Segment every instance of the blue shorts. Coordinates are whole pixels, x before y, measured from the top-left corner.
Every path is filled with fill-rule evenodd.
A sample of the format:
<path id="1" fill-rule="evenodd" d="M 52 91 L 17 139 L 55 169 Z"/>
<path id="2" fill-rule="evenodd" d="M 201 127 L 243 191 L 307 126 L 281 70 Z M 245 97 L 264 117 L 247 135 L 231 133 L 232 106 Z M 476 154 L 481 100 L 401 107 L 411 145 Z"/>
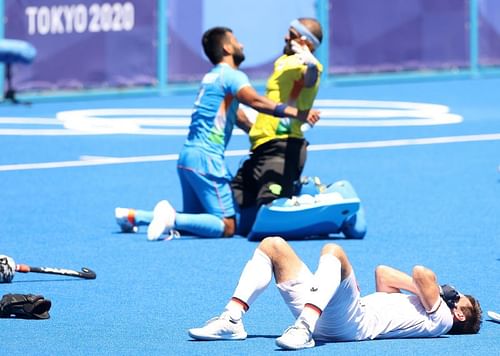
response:
<path id="1" fill-rule="evenodd" d="M 181 184 L 183 196 L 183 213 L 208 213 L 222 218 L 235 216 L 234 200 L 230 184 L 232 178 L 227 168 L 223 158 L 208 153 L 196 147 L 184 147 L 179 156 L 177 168 Z"/>

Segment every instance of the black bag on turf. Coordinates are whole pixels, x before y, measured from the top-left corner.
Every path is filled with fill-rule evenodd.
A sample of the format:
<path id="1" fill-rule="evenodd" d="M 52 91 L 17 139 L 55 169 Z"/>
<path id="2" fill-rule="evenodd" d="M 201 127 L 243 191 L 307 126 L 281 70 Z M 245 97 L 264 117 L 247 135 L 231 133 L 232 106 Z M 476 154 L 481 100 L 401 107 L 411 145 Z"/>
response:
<path id="1" fill-rule="evenodd" d="M 51 301 L 46 299 L 42 295 L 24 294 L 5 294 L 0 301 L 0 318 L 8 318 L 13 317 L 25 319 L 47 319 L 50 317 L 49 312 L 51 305 Z"/>

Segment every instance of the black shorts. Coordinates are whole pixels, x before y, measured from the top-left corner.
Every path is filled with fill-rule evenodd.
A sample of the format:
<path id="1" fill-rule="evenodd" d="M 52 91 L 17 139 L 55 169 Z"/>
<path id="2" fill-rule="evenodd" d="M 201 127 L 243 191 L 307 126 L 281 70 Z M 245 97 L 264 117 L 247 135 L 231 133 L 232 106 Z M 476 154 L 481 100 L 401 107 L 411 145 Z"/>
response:
<path id="1" fill-rule="evenodd" d="M 240 207 L 248 207 L 252 206 L 266 204 L 279 197 L 291 197 L 294 192 L 294 184 L 301 176 L 304 166 L 307 154 L 307 148 L 308 142 L 304 139 L 291 138 L 284 140 L 273 140 L 265 143 L 258 147 L 251 153 L 249 158 L 242 164 L 231 184 L 234 196 L 237 203 Z"/>

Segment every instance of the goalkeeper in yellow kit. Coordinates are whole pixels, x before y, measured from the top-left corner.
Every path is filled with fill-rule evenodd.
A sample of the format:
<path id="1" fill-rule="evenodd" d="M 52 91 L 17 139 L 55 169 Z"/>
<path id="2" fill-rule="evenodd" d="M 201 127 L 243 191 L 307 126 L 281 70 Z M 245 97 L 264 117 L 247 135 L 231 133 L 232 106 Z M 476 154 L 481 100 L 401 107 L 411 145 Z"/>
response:
<path id="1" fill-rule="evenodd" d="M 250 156 L 239 169 L 232 183 L 232 187 L 236 202 L 239 206 L 241 215 L 237 229 L 239 234 L 246 235 L 250 229 L 258 209 L 262 205 L 268 203 L 279 197 L 291 197 L 294 192 L 294 182 L 299 180 L 305 163 L 308 143 L 303 136 L 302 127 L 303 123 L 293 118 L 280 118 L 260 113 L 257 118 L 249 133 L 251 144 L 251 152 Z M 313 54 L 314 50 L 319 46 L 322 40 L 322 31 L 321 26 L 317 20 L 310 18 L 300 18 L 291 22 L 289 31 L 285 38 L 284 54 L 274 62 L 274 71 L 267 82 L 266 91 L 266 97 L 276 102 L 295 106 L 300 110 L 307 110 L 311 109 L 319 87 L 320 78 L 323 68 Z"/>

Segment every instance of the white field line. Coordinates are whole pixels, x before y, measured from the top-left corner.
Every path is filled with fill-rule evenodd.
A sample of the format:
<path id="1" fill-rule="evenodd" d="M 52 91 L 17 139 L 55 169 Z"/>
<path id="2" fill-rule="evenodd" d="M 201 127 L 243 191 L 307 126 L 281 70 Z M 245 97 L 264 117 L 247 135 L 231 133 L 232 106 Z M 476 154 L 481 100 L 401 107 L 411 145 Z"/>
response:
<path id="1" fill-rule="evenodd" d="M 62 126 L 61 122 L 59 120 L 51 118 L 37 117 L 0 117 L 0 124 L 22 124 L 45 125 L 53 125 Z"/>
<path id="2" fill-rule="evenodd" d="M 0 124 L 35 125 L 49 125 L 57 127 L 36 129 L 30 128 L 0 128 L 0 136 L 60 136 L 93 135 L 128 134 L 139 135 L 176 135 L 183 136 L 187 134 L 191 118 L 192 109 L 182 108 L 110 108 L 104 109 L 69 110 L 56 113 L 56 118 L 30 118 L 0 117 Z M 412 102 L 357 100 L 316 100 L 315 105 L 321 112 L 322 120 L 318 122 L 317 126 L 333 127 L 370 127 L 423 126 L 457 124 L 463 121 L 463 117 L 450 112 L 450 108 L 444 105 L 436 104 Z M 256 111 L 246 106 L 242 106 L 251 121 L 255 121 Z M 234 135 L 240 135 L 244 133 L 240 130 L 235 130 Z"/>
<path id="3" fill-rule="evenodd" d="M 403 139 L 387 140 L 345 143 L 310 145 L 307 150 L 314 151 L 320 151 L 352 149 L 392 147 L 418 145 L 439 144 L 469 142 L 492 141 L 500 140 L 500 133 L 495 133 L 491 134 L 435 137 L 429 138 Z M 148 162 L 171 161 L 178 159 L 178 154 L 168 154 L 166 155 L 157 155 L 126 157 L 120 157 L 82 156 L 80 160 L 74 161 L 66 161 L 18 164 L 0 165 L 0 171 L 10 171 L 31 170 L 61 168 L 91 166 L 117 164 L 139 163 Z M 243 156 L 249 153 L 247 150 L 231 150 L 226 152 L 226 156 Z"/>
<path id="4" fill-rule="evenodd" d="M 358 142 L 349 143 L 325 144 L 311 145 L 307 147 L 309 151 L 337 150 L 346 149 L 374 148 L 391 147 L 417 145 L 439 144 L 487 141 L 500 140 L 500 133 L 495 133 L 493 134 L 467 135 L 461 136 L 436 137 L 428 138 L 404 139 Z"/>

